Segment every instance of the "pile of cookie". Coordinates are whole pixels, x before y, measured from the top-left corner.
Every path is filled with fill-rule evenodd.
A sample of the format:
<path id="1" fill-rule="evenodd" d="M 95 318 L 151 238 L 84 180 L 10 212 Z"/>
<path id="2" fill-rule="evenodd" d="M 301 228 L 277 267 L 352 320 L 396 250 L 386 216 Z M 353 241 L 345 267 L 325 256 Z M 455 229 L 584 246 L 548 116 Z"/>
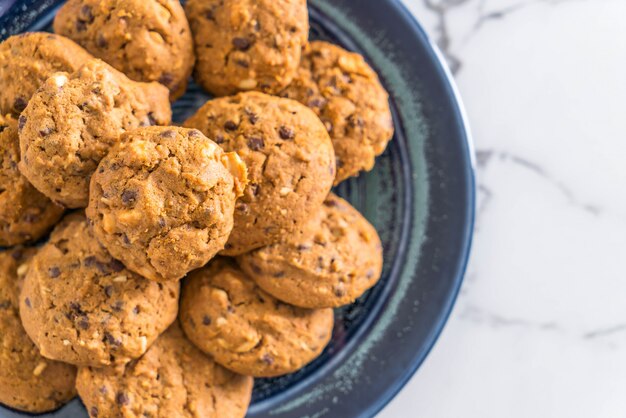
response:
<path id="1" fill-rule="evenodd" d="M 254 377 L 272 377 L 294 372 L 318 357 L 332 337 L 334 308 L 351 303 L 379 280 L 383 264 L 381 242 L 374 227 L 347 202 L 331 193 L 332 186 L 371 168 L 394 134 L 387 93 L 362 57 L 325 42 L 308 41 L 308 14 L 305 0 L 188 0 L 183 8 L 178 0 L 70 0 L 57 12 L 53 33 L 24 33 L 0 43 L 0 166 L 0 260 L 0 403 L 23 411 L 44 412 L 60 407 L 78 393 L 91 417 L 244 417 L 250 400 Z M 184 93 L 190 77 L 214 96 L 180 127 L 171 123 L 171 103 Z"/>

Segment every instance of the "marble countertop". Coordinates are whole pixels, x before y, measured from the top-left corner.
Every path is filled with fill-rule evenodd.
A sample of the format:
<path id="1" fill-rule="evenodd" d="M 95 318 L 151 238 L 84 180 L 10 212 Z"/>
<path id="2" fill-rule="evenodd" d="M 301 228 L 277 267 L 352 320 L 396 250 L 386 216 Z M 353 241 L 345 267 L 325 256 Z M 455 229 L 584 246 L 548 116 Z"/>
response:
<path id="1" fill-rule="evenodd" d="M 620 417 L 626 414 L 626 207 L 626 135 L 626 0 L 404 0 L 407 5 L 447 57 L 464 100 L 474 135 L 478 165 L 478 214 L 473 250 L 462 292 L 440 340 L 412 380 L 379 416 L 383 418 L 412 417 L 433 418 Z"/>

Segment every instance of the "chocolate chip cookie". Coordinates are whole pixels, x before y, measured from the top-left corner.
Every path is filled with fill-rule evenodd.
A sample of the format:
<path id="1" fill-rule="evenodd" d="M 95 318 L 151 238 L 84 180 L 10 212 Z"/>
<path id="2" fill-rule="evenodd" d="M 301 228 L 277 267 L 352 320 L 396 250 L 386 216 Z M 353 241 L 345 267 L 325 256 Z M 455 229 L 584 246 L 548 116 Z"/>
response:
<path id="1" fill-rule="evenodd" d="M 232 229 L 236 198 L 240 196 L 246 184 L 246 167 L 236 153 L 227 153 L 197 130 L 174 127 L 149 127 L 125 133 L 121 140 L 101 162 L 96 174 L 92 177 L 90 203 L 86 213 L 94 224 L 94 232 L 101 243 L 130 269 L 150 279 L 158 281 L 171 281 L 180 279 L 189 272 L 206 264 L 218 251 L 222 250 Z"/>
<path id="2" fill-rule="evenodd" d="M 276 298 L 294 305 L 309 308 L 319 308 L 336 307 L 351 303 L 379 280 L 382 271 L 383 259 L 381 242 L 375 229 L 363 216 L 346 201 L 331 193 L 322 206 L 304 226 L 300 232 L 286 237 L 279 243 L 239 256 L 238 261 L 242 269 L 262 288 Z"/>
<path id="3" fill-rule="evenodd" d="M 258 90 L 271 94 L 277 93 L 291 82 L 299 65 L 302 49 L 308 40 L 308 15 L 306 0 L 188 0 L 185 9 L 189 19 L 193 34 L 198 61 L 196 66 L 194 78 L 200 85 L 213 94 L 219 96 L 234 94 L 240 91 Z"/>
<path id="4" fill-rule="evenodd" d="M 210 101 L 200 108 L 195 115 L 185 122 L 185 126 L 197 128 L 227 151 L 236 151 L 247 164 L 250 182 L 236 208 L 234 228 L 223 255 L 238 255 L 278 241 L 281 237 L 291 233 L 314 211 L 321 205 L 331 188 L 335 173 L 335 160 L 333 148 L 327 132 L 317 116 L 308 108 L 295 101 L 269 96 L 262 93 L 248 92 L 232 97 L 222 98 Z"/>
<path id="5" fill-rule="evenodd" d="M 20 314 L 26 331 L 45 357 L 77 365 L 104 366 L 123 364 L 142 355 L 154 341 L 176 318 L 178 305 L 179 287 L 178 283 L 159 284 L 145 279 L 127 270 L 121 262 L 113 258 L 95 239 L 83 214 L 74 213 L 65 217 L 52 233 L 50 239 L 34 257 L 26 276 L 20 298 Z"/>
<path id="6" fill-rule="evenodd" d="M 181 324 L 188 338 L 202 350 L 212 356 L 218 363 L 235 372 L 256 377 L 270 377 L 286 374 L 300 369 L 317 357 L 328 343 L 332 333 L 334 319 L 332 309 L 311 310 L 296 307 L 282 303 L 262 290 L 233 263 L 226 259 L 218 259 L 205 268 L 193 272 L 183 286 L 180 313 Z"/>
<path id="7" fill-rule="evenodd" d="M 37 250 L 33 248 L 16 248 L 11 250 L 0 252 L 0 402 L 10 407 L 32 413 L 41 413 L 53 410 L 63 405 L 75 396 L 74 384 L 77 370 L 72 366 L 41 357 L 37 348 L 28 337 L 20 321 L 18 309 L 19 291 L 30 260 Z"/>
<path id="8" fill-rule="evenodd" d="M 19 169 L 38 190 L 53 200 L 69 208 L 87 207 L 90 178 L 102 158 L 123 132 L 140 126 L 169 124 L 171 113 L 167 89 L 158 83 L 140 83 L 132 81 L 121 73 L 102 61 L 93 59 L 73 74 L 57 73 L 47 80 L 33 97 L 19 119 L 19 129 L 21 157 Z"/>
<path id="9" fill-rule="evenodd" d="M 9 116 L 4 117 L 0 116 L 0 246 L 11 246 L 30 241 L 36 240 L 43 236 L 61 217 L 64 209 L 55 204 L 34 188 L 18 170 L 18 164 L 20 159 L 17 121 Z"/>
<path id="10" fill-rule="evenodd" d="M 359 54 L 349 52 L 335 45 L 320 41 L 315 41 L 306 46 L 298 72 L 290 86 L 279 95 L 297 100 L 313 109 L 322 120 L 331 136 L 337 158 L 337 173 L 335 184 L 373 168 L 376 156 L 382 153 L 391 139 L 394 131 L 387 93 L 381 84 L 377 75 Z"/>
<path id="11" fill-rule="evenodd" d="M 184 93 L 193 68 L 195 59 L 191 32 L 181 4 L 178 0 L 69 0 L 59 11 L 54 21 L 55 32 L 72 39 L 98 58 L 102 59 L 134 80 L 146 82 L 157 81 L 167 86 L 171 93 L 172 101 Z"/>
<path id="12" fill-rule="evenodd" d="M 0 43 L 0 106 L 0 114 L 4 115 L 10 113 L 17 116 L 25 109 L 31 97 L 44 81 L 57 72 L 73 72 L 91 58 L 90 54 L 81 47 L 69 39 L 62 36 L 40 32 L 29 32 L 13 36 Z"/>
<path id="13" fill-rule="evenodd" d="M 144 417 L 164 418 L 243 418 L 250 403 L 253 381 L 250 377 L 238 375 L 220 366 L 190 343 L 185 337 L 176 322 L 160 337 L 144 356 L 120 369 L 110 369 L 81 368 L 78 373 L 77 384 L 78 392 L 91 418 Z"/>

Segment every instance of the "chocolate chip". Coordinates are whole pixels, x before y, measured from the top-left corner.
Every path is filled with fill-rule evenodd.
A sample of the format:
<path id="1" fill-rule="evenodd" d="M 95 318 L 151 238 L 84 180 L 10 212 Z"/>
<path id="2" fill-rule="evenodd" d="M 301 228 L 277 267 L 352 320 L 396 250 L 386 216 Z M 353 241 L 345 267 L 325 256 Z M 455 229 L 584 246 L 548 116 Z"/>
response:
<path id="1" fill-rule="evenodd" d="M 335 287 L 334 292 L 335 296 L 340 297 L 341 297 L 345 296 L 346 292 L 344 288 L 340 287 Z"/>
<path id="2" fill-rule="evenodd" d="M 342 168 L 344 165 L 343 161 L 339 158 L 336 158 L 336 167 L 338 168 Z"/>
<path id="3" fill-rule="evenodd" d="M 228 130 L 229 131 L 233 131 L 237 129 L 238 125 L 234 122 L 230 120 L 229 120 L 224 123 L 224 129 Z"/>
<path id="4" fill-rule="evenodd" d="M 158 223 L 161 228 L 164 228 L 167 224 L 165 219 L 161 217 L 158 219 Z"/>
<path id="5" fill-rule="evenodd" d="M 248 116 L 249 120 L 252 125 L 255 125 L 256 123 L 259 119 L 258 115 L 255 113 L 252 112 L 248 114 Z"/>
<path id="6" fill-rule="evenodd" d="M 362 118 L 359 116 L 352 115 L 348 117 L 348 122 L 351 127 L 356 128 L 361 128 L 364 126 L 364 122 Z"/>
<path id="7" fill-rule="evenodd" d="M 249 148 L 254 151 L 258 151 L 264 148 L 264 142 L 263 138 L 251 137 L 250 139 L 249 137 L 247 143 Z"/>
<path id="8" fill-rule="evenodd" d="M 225 250 L 228 250 L 233 248 L 232 244 L 228 243 L 226 243 L 224 247 Z"/>
<path id="9" fill-rule="evenodd" d="M 0 309 L 6 310 L 7 309 L 11 307 L 11 302 L 7 300 L 5 301 L 0 302 Z"/>
<path id="10" fill-rule="evenodd" d="M 124 306 L 124 302 L 122 301 L 116 301 L 114 305 L 112 305 L 112 309 L 117 312 L 123 311 L 122 310 Z"/>
<path id="11" fill-rule="evenodd" d="M 119 346 L 121 345 L 121 341 L 115 338 L 114 336 L 107 332 L 104 333 L 104 338 L 107 343 L 114 346 Z"/>
<path id="12" fill-rule="evenodd" d="M 140 310 L 140 308 L 137 304 L 133 309 L 132 311 L 135 315 L 139 314 Z"/>
<path id="13" fill-rule="evenodd" d="M 224 136 L 221 134 L 217 134 L 215 138 L 215 142 L 218 144 L 222 144 L 224 141 Z"/>
<path id="14" fill-rule="evenodd" d="M 54 130 L 54 129 L 47 127 L 46 127 L 39 131 L 40 136 L 44 137 L 44 138 L 48 136 L 55 131 Z"/>
<path id="15" fill-rule="evenodd" d="M 166 72 L 165 72 L 158 78 L 159 83 L 169 86 L 174 80 L 174 78 L 173 74 Z"/>
<path id="16" fill-rule="evenodd" d="M 88 329 L 89 327 L 89 322 L 87 317 L 86 316 L 82 316 L 78 323 L 78 327 L 84 330 Z"/>
<path id="17" fill-rule="evenodd" d="M 236 37 L 232 39 L 232 45 L 237 49 L 241 51 L 245 51 L 249 50 L 252 45 L 252 41 L 248 38 L 242 37 Z"/>
<path id="18" fill-rule="evenodd" d="M 22 97 L 16 97 L 13 104 L 13 109 L 18 112 L 20 113 L 25 109 L 27 105 L 27 100 Z"/>
<path id="19" fill-rule="evenodd" d="M 200 131 L 196 129 L 193 129 L 189 131 L 188 134 L 189 137 L 201 137 L 204 135 Z"/>
<path id="20" fill-rule="evenodd" d="M 108 285 L 104 287 L 104 292 L 107 298 L 110 298 L 113 294 L 114 291 L 113 286 L 109 285 Z"/>
<path id="21" fill-rule="evenodd" d="M 126 234 L 122 234 L 122 238 L 124 243 L 126 244 L 124 245 L 129 245 L 131 244 L 130 240 Z"/>
<path id="22" fill-rule="evenodd" d="M 257 184 L 250 184 L 250 186 L 249 186 L 251 191 L 254 196 L 258 196 L 260 192 L 261 186 Z"/>
<path id="23" fill-rule="evenodd" d="M 22 250 L 16 249 L 18 250 L 14 250 L 11 254 L 11 257 L 15 260 L 19 260 L 22 258 L 23 254 Z"/>
<path id="24" fill-rule="evenodd" d="M 168 130 L 161 132 L 160 136 L 164 138 L 168 138 L 172 139 L 172 138 L 176 137 L 176 133 L 172 130 Z"/>
<path id="25" fill-rule="evenodd" d="M 308 104 L 309 108 L 310 107 L 318 108 L 323 106 L 326 102 L 324 99 L 320 98 L 315 98 L 311 100 L 310 100 Z"/>
<path id="26" fill-rule="evenodd" d="M 374 270 L 372 269 L 368 269 L 367 273 L 366 274 L 366 278 L 369 279 L 373 278 L 374 276 Z"/>
<path id="27" fill-rule="evenodd" d="M 336 207 L 338 206 L 338 202 L 335 200 L 331 198 L 327 198 L 323 203 L 325 206 L 330 207 Z"/>
<path id="28" fill-rule="evenodd" d="M 98 416 L 98 408 L 94 406 L 90 408 L 90 416 L 93 418 L 97 418 Z"/>
<path id="29" fill-rule="evenodd" d="M 246 60 L 238 59 L 237 60 L 236 59 L 234 63 L 243 68 L 249 68 L 249 64 Z"/>
<path id="30" fill-rule="evenodd" d="M 215 21 L 214 10 L 213 8 L 206 10 L 204 14 L 204 15 L 206 19 L 213 21 Z"/>
<path id="31" fill-rule="evenodd" d="M 300 251 L 307 251 L 311 249 L 311 246 L 304 244 L 300 244 L 297 246 L 297 250 Z"/>
<path id="32" fill-rule="evenodd" d="M 24 301 L 26 306 L 29 308 L 32 308 L 30 299 L 27 296 Z"/>
<path id="33" fill-rule="evenodd" d="M 24 215 L 23 220 L 27 223 L 34 223 L 40 220 L 40 218 L 39 214 L 28 213 Z"/>
<path id="34" fill-rule="evenodd" d="M 273 274 L 273 277 L 276 278 L 283 278 L 285 276 L 285 272 L 283 271 L 279 271 L 281 272 L 277 272 Z"/>
<path id="35" fill-rule="evenodd" d="M 69 305 L 70 310 L 76 315 L 84 315 L 85 313 L 82 309 L 80 303 L 76 302 L 70 302 Z"/>
<path id="36" fill-rule="evenodd" d="M 206 315 L 204 315 L 202 320 L 202 324 L 206 326 L 209 326 L 211 323 L 212 322 L 210 317 Z"/>
<path id="37" fill-rule="evenodd" d="M 106 48 L 108 45 L 108 43 L 106 39 L 103 34 L 99 34 L 97 38 L 96 43 L 97 47 L 102 48 Z"/>
<path id="38" fill-rule="evenodd" d="M 99 388 L 99 392 L 103 395 L 106 395 L 108 392 L 108 390 L 106 386 L 102 386 Z"/>
<path id="39" fill-rule="evenodd" d="M 262 274 L 262 269 L 257 265 L 253 263 L 250 263 L 251 270 L 256 274 L 258 275 Z"/>
<path id="40" fill-rule="evenodd" d="M 279 128 L 279 134 L 281 139 L 286 140 L 290 140 L 294 139 L 295 135 L 295 133 L 293 129 L 284 125 Z"/>
<path id="41" fill-rule="evenodd" d="M 94 16 L 92 12 L 92 7 L 88 5 L 83 5 L 80 10 L 79 15 L 79 19 L 89 23 L 92 23 L 94 19 Z"/>
<path id="42" fill-rule="evenodd" d="M 126 190 L 122 193 L 121 197 L 122 201 L 126 206 L 130 206 L 135 204 L 138 195 L 136 191 L 132 190 Z"/>
<path id="43" fill-rule="evenodd" d="M 274 359 L 271 355 L 266 353 L 262 357 L 262 361 L 266 364 L 270 366 L 274 363 Z"/>
<path id="44" fill-rule="evenodd" d="M 110 269 L 114 272 L 119 272 L 125 269 L 125 268 L 124 264 L 120 261 L 116 259 L 113 259 L 109 264 Z"/>
<path id="45" fill-rule="evenodd" d="M 240 212 L 245 212 L 247 211 L 249 207 L 248 204 L 241 202 L 237 202 L 236 206 L 236 210 Z"/>
<path id="46" fill-rule="evenodd" d="M 76 22 L 75 27 L 77 32 L 82 32 L 86 30 L 87 26 L 86 22 L 82 20 L 78 19 Z"/>
<path id="47" fill-rule="evenodd" d="M 118 392 L 116 396 L 116 400 L 117 404 L 122 405 L 120 406 L 129 404 L 130 401 L 127 395 L 123 392 Z"/>
<path id="48" fill-rule="evenodd" d="M 150 127 L 151 126 L 157 125 L 157 122 L 153 112 L 149 112 L 147 116 Z"/>
<path id="49" fill-rule="evenodd" d="M 48 274 L 50 278 L 56 278 L 60 276 L 61 272 L 59 268 L 55 266 L 48 269 Z"/>

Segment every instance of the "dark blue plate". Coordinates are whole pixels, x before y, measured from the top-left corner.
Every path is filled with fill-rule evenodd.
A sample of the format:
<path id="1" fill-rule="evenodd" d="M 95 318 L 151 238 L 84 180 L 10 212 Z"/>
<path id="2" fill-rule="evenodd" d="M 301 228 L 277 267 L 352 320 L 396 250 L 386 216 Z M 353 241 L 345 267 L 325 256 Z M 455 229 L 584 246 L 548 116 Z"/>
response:
<path id="1" fill-rule="evenodd" d="M 331 344 L 320 358 L 299 372 L 279 378 L 256 381 L 249 417 L 370 417 L 375 415 L 403 386 L 425 358 L 443 328 L 460 287 L 470 247 L 474 212 L 473 157 L 469 131 L 457 91 L 439 53 L 409 12 L 397 0 L 309 0 L 312 25 L 312 38 L 329 40 L 363 54 L 376 70 L 390 93 L 396 128 L 395 138 L 372 172 L 342 184 L 336 191 L 354 204 L 378 229 L 385 248 L 385 266 L 381 282 L 354 304 L 336 311 L 336 324 Z M 0 0 L 0 39 L 28 30 L 48 30 L 55 11 L 62 0 Z M 175 120 L 182 121 L 210 97 L 192 84 L 185 96 L 174 105 Z M 82 404 L 77 400 L 50 416 L 65 417 L 86 417 Z M 23 416 L 0 407 L 0 418 Z"/>

